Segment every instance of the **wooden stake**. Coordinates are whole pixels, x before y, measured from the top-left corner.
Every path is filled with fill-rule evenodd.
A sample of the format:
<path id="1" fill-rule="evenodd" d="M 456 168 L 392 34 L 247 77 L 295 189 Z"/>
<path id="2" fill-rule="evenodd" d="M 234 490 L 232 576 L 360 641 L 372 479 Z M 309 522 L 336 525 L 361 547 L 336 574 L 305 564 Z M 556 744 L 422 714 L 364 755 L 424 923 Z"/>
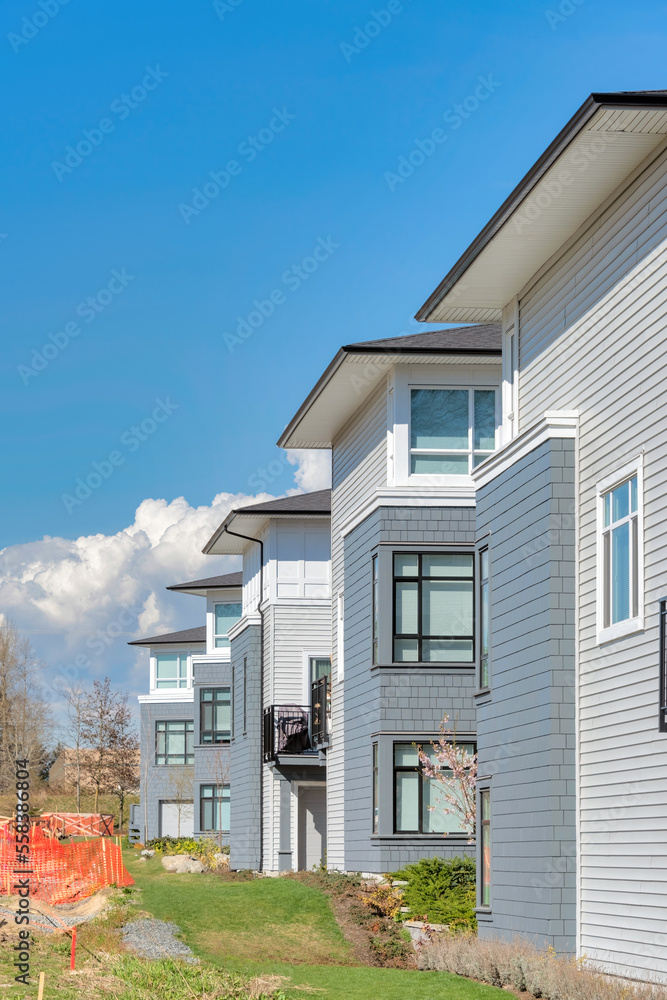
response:
<path id="1" fill-rule="evenodd" d="M 42 970 L 39 975 L 38 995 L 37 1000 L 43 1000 L 44 992 L 45 974 Z"/>

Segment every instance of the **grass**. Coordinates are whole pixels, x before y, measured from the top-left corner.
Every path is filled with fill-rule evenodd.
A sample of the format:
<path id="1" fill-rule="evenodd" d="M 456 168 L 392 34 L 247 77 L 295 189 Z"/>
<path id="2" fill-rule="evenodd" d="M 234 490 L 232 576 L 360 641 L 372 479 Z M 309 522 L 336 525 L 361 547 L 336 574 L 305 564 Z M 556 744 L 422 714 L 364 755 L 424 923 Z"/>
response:
<path id="1" fill-rule="evenodd" d="M 157 918 L 176 922 L 183 930 L 182 937 L 200 957 L 229 972 L 253 976 L 282 975 L 289 977 L 294 987 L 306 984 L 319 989 L 322 1000 L 371 1000 L 378 995 L 384 1000 L 497 1000 L 508 995 L 500 990 L 443 972 L 373 968 L 353 964 L 350 948 L 336 923 L 328 898 L 320 891 L 290 879 L 261 879 L 238 883 L 225 881 L 214 875 L 176 875 L 165 872 L 158 858 L 139 863 L 136 852 L 126 851 L 126 864 L 141 890 L 139 905 Z M 285 994 L 294 999 L 308 995 L 287 986 Z"/>

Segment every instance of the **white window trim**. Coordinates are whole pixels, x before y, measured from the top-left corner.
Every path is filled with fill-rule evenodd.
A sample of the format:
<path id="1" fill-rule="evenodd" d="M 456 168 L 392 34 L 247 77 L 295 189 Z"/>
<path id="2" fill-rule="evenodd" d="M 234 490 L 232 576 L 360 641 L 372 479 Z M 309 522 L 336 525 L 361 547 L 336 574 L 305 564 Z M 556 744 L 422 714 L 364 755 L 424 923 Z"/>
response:
<path id="1" fill-rule="evenodd" d="M 518 435 L 518 390 L 519 368 L 518 362 L 519 350 L 519 311 L 518 298 L 515 298 L 507 310 L 503 332 L 502 351 L 502 444 L 506 445 Z"/>
<path id="2" fill-rule="evenodd" d="M 313 658 L 322 658 L 332 660 L 331 648 L 325 651 L 320 651 L 308 649 L 302 651 L 303 673 L 303 697 L 302 706 L 309 706 L 311 697 L 310 678 L 310 660 Z"/>
<path id="3" fill-rule="evenodd" d="M 643 451 L 638 457 L 596 483 L 596 605 L 597 643 L 602 644 L 635 634 L 644 629 L 644 564 Z M 611 625 L 605 628 L 604 623 L 603 533 L 604 527 L 604 512 L 603 497 L 608 491 L 637 475 L 637 513 L 638 517 L 637 532 L 637 587 L 638 591 L 637 616 Z"/>
<path id="4" fill-rule="evenodd" d="M 496 408 L 495 448 L 480 464 L 495 454 L 500 444 L 500 434 L 502 415 L 502 395 L 500 383 L 486 377 L 479 380 L 471 378 L 468 370 L 463 370 L 453 378 L 450 373 L 440 381 L 431 374 L 427 377 L 396 367 L 394 389 L 393 457 L 391 482 L 395 485 L 424 489 L 430 486 L 442 488 L 472 485 L 471 473 L 451 474 L 411 474 L 411 389 L 464 390 L 483 390 L 495 392 Z M 474 397 L 470 396 L 470 408 Z"/>
<path id="5" fill-rule="evenodd" d="M 151 693 L 158 693 L 161 695 L 169 695 L 181 693 L 192 690 L 193 682 L 192 657 L 200 654 L 190 649 L 185 649 L 181 647 L 172 648 L 166 647 L 151 653 L 150 660 L 150 689 Z M 157 657 L 160 655 L 174 655 L 185 656 L 187 660 L 186 683 L 185 687 L 157 687 Z"/>

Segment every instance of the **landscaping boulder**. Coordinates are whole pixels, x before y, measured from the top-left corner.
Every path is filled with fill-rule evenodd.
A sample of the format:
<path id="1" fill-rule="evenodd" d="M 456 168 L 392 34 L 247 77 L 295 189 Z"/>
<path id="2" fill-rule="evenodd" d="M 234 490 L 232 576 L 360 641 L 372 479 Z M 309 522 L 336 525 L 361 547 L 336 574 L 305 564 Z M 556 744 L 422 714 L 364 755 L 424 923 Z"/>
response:
<path id="1" fill-rule="evenodd" d="M 162 857 L 162 864 L 167 871 L 178 873 L 201 873 L 205 871 L 204 866 L 201 861 L 191 858 L 187 855 L 173 855 Z"/>
<path id="2" fill-rule="evenodd" d="M 151 849 L 145 849 L 141 851 L 141 857 L 147 858 L 152 857 L 154 856 L 155 852 L 155 850 Z"/>

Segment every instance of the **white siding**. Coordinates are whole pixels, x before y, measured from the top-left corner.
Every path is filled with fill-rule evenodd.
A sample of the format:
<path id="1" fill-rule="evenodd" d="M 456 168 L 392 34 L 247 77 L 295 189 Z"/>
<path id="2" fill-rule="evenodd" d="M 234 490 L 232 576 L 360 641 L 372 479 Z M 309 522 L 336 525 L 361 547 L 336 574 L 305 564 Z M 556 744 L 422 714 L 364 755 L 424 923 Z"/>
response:
<path id="1" fill-rule="evenodd" d="M 327 772 L 327 863 L 330 868 L 345 869 L 343 830 L 344 793 L 343 780 L 344 751 L 343 744 L 343 711 L 342 688 L 344 681 L 338 672 L 338 594 L 343 588 L 344 579 L 342 526 L 372 495 L 374 491 L 387 484 L 387 407 L 386 380 L 383 381 L 343 430 L 334 445 L 332 459 L 332 602 L 333 611 L 332 658 L 332 746 L 328 753 Z"/>
<path id="2" fill-rule="evenodd" d="M 580 715 L 580 952 L 616 971 L 667 976 L 667 737 L 658 733 L 658 645 L 657 600 L 667 592 L 667 416 L 664 369 L 667 327 L 667 154 L 663 151 L 585 230 L 520 299 L 520 431 L 524 431 L 548 409 L 578 409 L 580 416 L 578 467 L 578 640 Z M 598 647 L 596 632 L 596 482 L 643 454 L 645 482 L 644 509 L 645 629 L 640 634 Z"/>

